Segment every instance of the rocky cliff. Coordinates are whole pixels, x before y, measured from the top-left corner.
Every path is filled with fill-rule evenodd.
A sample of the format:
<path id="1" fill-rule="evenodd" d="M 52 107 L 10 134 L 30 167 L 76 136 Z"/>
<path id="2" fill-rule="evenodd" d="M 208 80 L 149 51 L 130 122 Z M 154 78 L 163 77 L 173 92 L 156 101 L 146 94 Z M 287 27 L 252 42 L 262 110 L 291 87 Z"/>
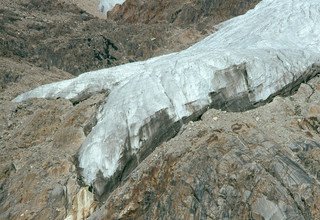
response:
<path id="1" fill-rule="evenodd" d="M 178 24 L 172 24 L 168 22 L 146 24 L 139 22 L 124 22 L 120 19 L 100 19 L 96 16 L 103 17 L 100 12 L 95 12 L 94 16 L 88 13 L 98 9 L 98 6 L 94 7 L 92 1 L 76 0 L 77 6 L 66 0 L 43 1 L 37 0 L 4 0 L 2 2 L 0 26 L 0 56 L 16 59 L 21 59 L 41 67 L 48 69 L 55 67 L 76 75 L 87 71 L 100 69 L 134 61 L 147 59 L 154 56 L 184 49 L 213 31 L 212 26 L 218 24 L 218 20 L 207 23 L 210 27 L 200 26 L 200 21 L 182 27 Z M 252 8 L 256 2 L 251 2 L 246 9 Z M 167 11 L 172 9 L 163 6 L 162 11 Z M 236 15 L 228 14 L 227 19 Z M 243 9 L 236 14 L 245 13 Z M 195 11 L 194 16 L 201 12 Z M 239 2 L 247 2 L 243 0 Z"/>
<path id="2" fill-rule="evenodd" d="M 228 19 L 228 18 L 240 15 L 244 13 L 254 5 L 261 1 L 259 0 L 249 0 L 245 1 L 241 0 L 231 0 L 227 1 L 219 0 L 212 1 L 208 0 L 179 0 L 175 1 L 161 0 L 151 0 L 147 1 L 143 0 L 127 0 L 121 5 L 117 5 L 113 10 L 108 13 L 108 17 L 117 21 L 133 23 L 172 23 L 184 27 L 189 27 L 195 24 L 199 30 L 203 30 L 205 26 L 210 26 L 212 29 L 212 24 L 216 24 Z"/>

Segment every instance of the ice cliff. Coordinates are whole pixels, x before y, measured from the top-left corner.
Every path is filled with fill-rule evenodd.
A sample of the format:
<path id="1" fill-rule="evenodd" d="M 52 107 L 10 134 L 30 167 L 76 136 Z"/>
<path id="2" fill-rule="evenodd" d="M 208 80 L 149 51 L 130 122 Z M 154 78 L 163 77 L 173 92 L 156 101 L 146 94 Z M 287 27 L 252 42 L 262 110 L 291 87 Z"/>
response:
<path id="1" fill-rule="evenodd" d="M 85 73 L 73 79 L 42 86 L 18 96 L 14 101 L 18 102 L 32 98 L 56 98 L 61 97 L 77 102 L 95 93 L 102 92 L 108 93 L 105 103 L 101 108 L 97 116 L 97 122 L 81 147 L 79 157 L 80 167 L 84 169 L 82 173 L 87 183 L 94 183 L 100 170 L 104 178 L 109 178 L 115 175 L 123 175 L 129 167 L 140 162 L 159 143 L 175 134 L 184 122 L 198 116 L 209 107 L 225 108 L 231 110 L 240 110 L 247 109 L 275 94 L 285 87 L 301 79 L 311 77 L 314 72 L 307 71 L 314 64 L 320 62 L 320 0 L 264 0 L 252 10 L 243 15 L 223 23 L 217 27 L 218 31 L 188 49 L 181 52 L 158 57 L 142 62 L 137 62 L 102 70 Z"/>
<path id="2" fill-rule="evenodd" d="M 121 4 L 125 2 L 125 0 L 100 0 L 99 9 L 101 12 L 106 13 L 106 12 L 111 10 L 116 4 Z"/>

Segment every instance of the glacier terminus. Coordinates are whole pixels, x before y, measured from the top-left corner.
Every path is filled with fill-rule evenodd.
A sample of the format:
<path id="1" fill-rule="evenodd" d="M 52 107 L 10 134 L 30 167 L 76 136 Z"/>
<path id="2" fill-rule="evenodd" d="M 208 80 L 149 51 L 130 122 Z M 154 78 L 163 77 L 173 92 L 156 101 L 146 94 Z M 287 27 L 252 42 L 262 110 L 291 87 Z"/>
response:
<path id="1" fill-rule="evenodd" d="M 97 123 L 93 128 L 82 145 L 79 154 L 79 165 L 82 170 L 82 174 L 87 184 L 94 184 L 101 172 L 103 179 L 107 180 L 135 166 L 149 154 L 156 145 L 175 135 L 184 122 L 198 118 L 206 109 L 213 107 L 233 111 L 240 111 L 252 108 L 277 94 L 284 89 L 296 84 L 313 76 L 320 71 L 314 67 L 320 63 L 320 0 L 301 1 L 297 0 L 262 0 L 256 7 L 245 14 L 226 21 L 216 27 L 217 31 L 203 40 L 183 51 L 153 58 L 145 61 L 125 64 L 120 66 L 85 73 L 73 79 L 44 85 L 16 97 L 14 101 L 19 102 L 32 98 L 63 98 L 78 102 L 96 93 L 107 92 L 107 96 L 97 115 Z"/>

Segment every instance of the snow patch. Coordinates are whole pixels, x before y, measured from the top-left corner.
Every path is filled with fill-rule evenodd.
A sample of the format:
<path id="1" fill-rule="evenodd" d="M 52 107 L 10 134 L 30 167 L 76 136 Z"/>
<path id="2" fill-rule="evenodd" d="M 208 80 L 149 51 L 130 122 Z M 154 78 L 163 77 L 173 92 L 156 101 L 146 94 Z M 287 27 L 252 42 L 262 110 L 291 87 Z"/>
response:
<path id="1" fill-rule="evenodd" d="M 105 13 L 106 13 L 111 10 L 112 10 L 113 7 L 117 4 L 122 4 L 126 1 L 124 0 L 100 0 L 99 7 L 100 12 Z"/>
<path id="2" fill-rule="evenodd" d="M 166 131 L 166 126 L 172 126 L 164 123 L 177 123 L 191 116 L 202 109 L 216 104 L 217 100 L 238 98 L 240 94 L 246 94 L 248 103 L 255 103 L 266 99 L 303 75 L 306 70 L 315 63 L 320 63 L 320 13 L 320 2 L 316 0 L 301 1 L 297 0 L 263 0 L 255 8 L 244 15 L 232 19 L 219 25 L 217 32 L 184 51 L 154 58 L 143 62 L 131 63 L 107 69 L 85 73 L 73 79 L 42 86 L 26 93 L 19 95 L 14 101 L 18 102 L 31 98 L 55 98 L 59 97 L 76 100 L 77 98 L 103 91 L 110 91 L 105 104 L 101 109 L 97 117 L 97 123 L 82 145 L 79 159 L 85 180 L 89 183 L 93 183 L 99 171 L 108 179 L 127 164 L 122 158 L 128 153 L 139 156 L 145 153 L 147 144 L 165 134 L 157 131 Z M 171 120 L 160 120 L 159 115 L 167 118 Z"/>

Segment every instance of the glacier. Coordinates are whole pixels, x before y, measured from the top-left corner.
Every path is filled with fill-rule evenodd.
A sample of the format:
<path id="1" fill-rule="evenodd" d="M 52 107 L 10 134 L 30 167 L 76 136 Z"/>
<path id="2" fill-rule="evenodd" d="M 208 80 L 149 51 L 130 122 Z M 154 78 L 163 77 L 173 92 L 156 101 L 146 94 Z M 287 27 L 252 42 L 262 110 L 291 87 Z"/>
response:
<path id="1" fill-rule="evenodd" d="M 112 10 L 115 5 L 118 4 L 122 4 L 126 1 L 124 0 L 100 0 L 99 6 L 99 10 L 103 13 L 107 13 L 108 11 Z"/>
<path id="2" fill-rule="evenodd" d="M 79 165 L 86 183 L 93 184 L 98 181 L 97 177 L 102 175 L 105 181 L 111 180 L 113 176 L 123 174 L 130 164 L 136 165 L 148 155 L 155 146 L 178 132 L 182 124 L 197 117 L 207 109 L 211 107 L 222 108 L 229 110 L 241 110 L 252 107 L 257 103 L 266 100 L 287 86 L 302 78 L 307 78 L 317 74 L 320 70 L 310 71 L 313 65 L 320 63 L 320 4 L 319 0 L 262 0 L 256 7 L 245 14 L 226 21 L 216 27 L 217 31 L 208 37 L 183 51 L 153 58 L 145 61 L 132 63 L 82 74 L 76 78 L 41 86 L 31 91 L 19 95 L 12 101 L 19 102 L 32 98 L 65 98 L 74 102 L 78 102 L 96 93 L 105 92 L 108 96 L 97 114 L 97 123 L 93 128 L 82 145 L 79 154 Z"/>

